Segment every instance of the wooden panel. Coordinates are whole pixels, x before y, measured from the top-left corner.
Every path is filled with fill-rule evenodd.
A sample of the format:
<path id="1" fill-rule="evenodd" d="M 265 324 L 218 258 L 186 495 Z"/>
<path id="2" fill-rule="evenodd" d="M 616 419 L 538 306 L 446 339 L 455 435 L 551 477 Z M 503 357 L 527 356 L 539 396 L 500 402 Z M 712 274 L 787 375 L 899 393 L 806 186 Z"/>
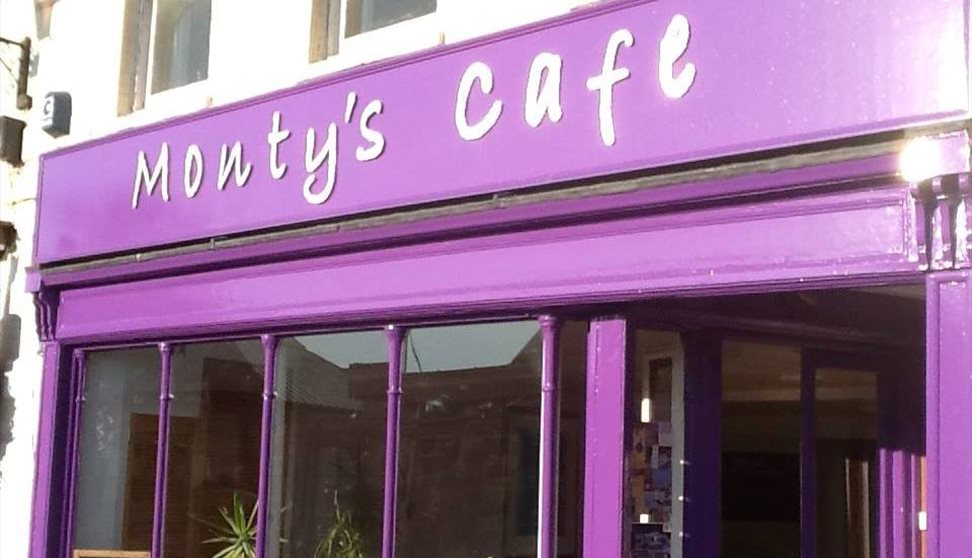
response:
<path id="1" fill-rule="evenodd" d="M 77 549 L 73 551 L 73 558 L 150 558 L 150 551 L 128 551 L 108 550 L 86 549 Z"/>

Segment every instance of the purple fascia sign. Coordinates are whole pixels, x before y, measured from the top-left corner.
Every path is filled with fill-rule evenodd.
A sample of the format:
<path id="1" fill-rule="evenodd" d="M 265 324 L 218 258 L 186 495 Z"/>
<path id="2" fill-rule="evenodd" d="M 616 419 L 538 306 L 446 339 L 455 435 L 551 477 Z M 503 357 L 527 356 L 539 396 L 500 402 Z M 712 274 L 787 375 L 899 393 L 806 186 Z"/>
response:
<path id="1" fill-rule="evenodd" d="M 523 105 L 523 120 L 536 129 L 546 120 L 557 124 L 563 117 L 562 98 L 563 58 L 555 53 L 543 52 L 536 55 L 530 64 Z M 319 144 L 317 129 L 308 127 L 304 139 L 303 198 L 308 204 L 321 205 L 328 201 L 335 189 L 338 175 L 338 123 L 328 122 Z M 462 140 L 472 142 L 484 138 L 497 124 L 504 111 L 504 101 L 492 98 L 485 113 L 472 119 L 469 114 L 470 97 L 477 86 L 481 95 L 489 95 L 494 90 L 494 73 L 488 64 L 478 61 L 469 64 L 459 80 L 454 111 L 455 130 Z M 600 137 L 605 146 L 613 146 L 616 142 L 613 108 L 613 90 L 617 84 L 632 77 L 630 69 L 617 66 L 618 54 L 623 47 L 633 47 L 634 37 L 629 29 L 620 29 L 611 34 L 606 44 L 600 73 L 587 79 L 586 88 L 598 95 L 597 113 Z M 659 43 L 658 86 L 668 98 L 679 99 L 687 93 L 695 80 L 696 67 L 688 61 L 676 74 L 675 64 L 687 50 L 690 34 L 690 22 L 683 14 L 675 14 Z M 361 144 L 354 148 L 354 161 L 361 163 L 377 160 L 384 152 L 386 145 L 385 134 L 371 121 L 384 111 L 382 99 L 371 99 L 358 111 L 359 98 L 354 90 L 346 95 L 343 124 L 351 125 L 356 115 Z M 132 210 L 138 209 L 141 196 L 151 196 L 159 188 L 163 202 L 171 202 L 170 151 L 168 143 L 163 141 L 154 163 L 150 165 L 146 151 L 139 150 L 131 199 Z M 231 147 L 225 143 L 220 146 L 218 168 L 214 187 L 222 192 L 233 173 L 236 187 L 245 187 L 252 173 L 252 163 L 243 160 L 243 145 L 237 140 Z M 266 136 L 269 178 L 283 180 L 289 166 L 280 157 L 281 145 L 292 137 L 292 131 L 282 126 L 283 113 L 274 110 L 269 131 Z M 182 183 L 187 200 L 195 198 L 200 190 L 206 166 L 203 151 L 193 142 L 187 147 L 182 167 Z"/>
<path id="2" fill-rule="evenodd" d="M 55 152 L 43 157 L 36 262 L 40 264 L 136 250 L 282 226 L 641 169 L 967 117 L 969 104 L 963 0 L 916 3 L 905 0 L 822 1 L 811 5 L 743 0 L 729 7 L 714 0 L 618 2 L 488 38 L 362 68 L 283 91 Z"/>

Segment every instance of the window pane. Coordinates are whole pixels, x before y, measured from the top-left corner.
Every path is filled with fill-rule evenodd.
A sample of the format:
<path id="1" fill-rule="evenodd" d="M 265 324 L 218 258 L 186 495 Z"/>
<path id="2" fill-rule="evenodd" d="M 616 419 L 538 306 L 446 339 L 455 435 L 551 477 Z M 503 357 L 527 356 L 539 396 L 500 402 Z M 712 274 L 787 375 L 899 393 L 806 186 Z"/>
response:
<path id="1" fill-rule="evenodd" d="M 152 92 L 154 93 L 206 79 L 208 71 L 211 0 L 157 0 L 157 9 L 153 62 Z"/>
<path id="2" fill-rule="evenodd" d="M 541 343 L 538 324 L 532 321 L 417 329 L 410 332 L 405 346 L 406 368 L 403 380 L 397 528 L 399 558 L 426 558 L 432 556 L 467 558 L 536 556 Z"/>
<path id="3" fill-rule="evenodd" d="M 158 422 L 160 354 L 155 348 L 92 352 L 88 357 L 80 433 L 80 455 L 75 508 L 74 549 L 88 549 L 150 551 L 153 515 Z"/>
<path id="4" fill-rule="evenodd" d="M 286 558 L 314 557 L 316 549 L 325 547 L 328 540 L 347 541 L 346 554 L 325 554 L 321 556 L 359 556 L 376 557 L 380 555 L 383 503 L 384 456 L 386 422 L 387 348 L 384 333 L 378 331 L 282 338 L 277 353 L 271 482 L 270 490 L 268 556 Z"/>
<path id="5" fill-rule="evenodd" d="M 184 345 L 173 347 L 172 390 L 166 506 L 164 554 L 171 558 L 210 558 L 229 543 L 205 543 L 208 539 L 224 536 L 229 526 L 221 515 L 220 509 L 242 512 L 245 523 L 254 508 L 257 494 L 262 411 L 263 347 L 258 340 Z M 253 546 L 252 537 L 243 537 L 242 544 Z"/>
<path id="6" fill-rule="evenodd" d="M 436 10 L 436 0 L 348 0 L 347 9 L 346 36 L 348 37 L 432 13 Z"/>
<path id="7" fill-rule="evenodd" d="M 582 522 L 583 514 L 586 394 L 587 326 L 587 322 L 566 322 L 563 327 L 560 340 L 561 375 L 560 422 L 560 456 L 558 514 L 558 557 L 581 557 L 583 527 Z"/>
<path id="8" fill-rule="evenodd" d="M 817 555 L 837 558 L 868 558 L 876 555 L 877 482 L 876 455 L 877 420 L 877 375 L 873 372 L 832 369 L 818 369 L 816 373 L 815 403 L 816 437 L 817 510 Z"/>

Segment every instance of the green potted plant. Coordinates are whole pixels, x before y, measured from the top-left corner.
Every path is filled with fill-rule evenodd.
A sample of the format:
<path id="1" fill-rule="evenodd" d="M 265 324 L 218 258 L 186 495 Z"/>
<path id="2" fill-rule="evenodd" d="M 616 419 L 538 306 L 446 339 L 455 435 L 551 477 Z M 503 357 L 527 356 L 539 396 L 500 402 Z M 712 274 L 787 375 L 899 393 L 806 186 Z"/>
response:
<path id="1" fill-rule="evenodd" d="M 210 524 L 213 531 L 214 537 L 203 541 L 203 544 L 222 544 L 223 546 L 211 558 L 255 558 L 256 518 L 257 508 L 256 503 L 247 513 L 238 494 L 234 493 L 230 508 L 220 507 L 219 512 L 222 519 L 222 524 Z"/>

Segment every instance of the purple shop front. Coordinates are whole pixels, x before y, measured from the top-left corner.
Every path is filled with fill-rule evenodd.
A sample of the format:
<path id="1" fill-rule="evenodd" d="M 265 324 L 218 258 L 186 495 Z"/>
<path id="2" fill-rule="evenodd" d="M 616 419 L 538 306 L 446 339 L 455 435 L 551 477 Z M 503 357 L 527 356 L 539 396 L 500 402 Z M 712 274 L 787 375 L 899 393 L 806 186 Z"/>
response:
<path id="1" fill-rule="evenodd" d="M 45 362 L 31 553 L 35 557 L 209 557 L 235 542 L 259 556 L 684 557 L 782 556 L 951 558 L 972 549 L 972 262 L 969 163 L 969 5 L 965 0 L 732 4 L 701 1 L 612 2 L 514 31 L 357 69 L 274 93 L 52 152 L 43 157 L 33 282 Z"/>

